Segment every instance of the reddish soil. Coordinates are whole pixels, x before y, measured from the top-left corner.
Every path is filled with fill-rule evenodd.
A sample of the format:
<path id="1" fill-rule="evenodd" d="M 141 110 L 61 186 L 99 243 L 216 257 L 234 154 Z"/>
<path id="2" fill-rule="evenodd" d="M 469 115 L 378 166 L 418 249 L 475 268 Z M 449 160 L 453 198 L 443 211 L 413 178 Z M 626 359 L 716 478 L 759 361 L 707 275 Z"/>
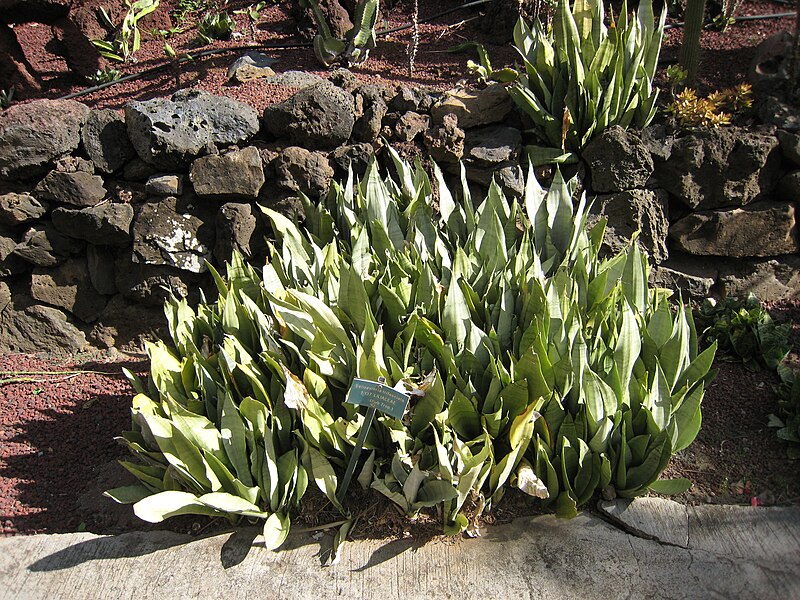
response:
<path id="1" fill-rule="evenodd" d="M 455 12 L 420 26 L 420 41 L 414 73 L 409 76 L 406 50 L 411 40 L 411 30 L 406 30 L 381 37 L 366 64 L 353 70 L 361 80 L 445 89 L 452 87 L 461 79 L 471 79 L 465 64 L 472 55 L 447 53 L 449 48 L 466 41 L 478 41 L 486 44 L 495 68 L 515 63 L 516 53 L 506 44 L 496 44 L 497 40 L 480 30 L 479 23 L 485 18 L 478 7 Z M 701 91 L 724 88 L 742 82 L 755 47 L 768 36 L 783 29 L 794 30 L 794 18 L 738 22 L 722 32 L 708 30 L 702 33 L 701 69 L 698 84 Z M 282 1 L 264 9 L 253 36 L 247 15 L 233 15 L 241 36 L 234 40 L 197 47 L 195 22 L 203 13 L 191 13 L 182 21 L 172 23 L 185 30 L 168 38 L 168 43 L 179 53 L 196 53 L 209 49 L 233 48 L 254 44 L 290 44 L 308 42 L 297 35 L 297 24 L 289 13 L 290 2 Z M 70 72 L 48 25 L 29 23 L 15 26 L 15 33 L 33 70 L 43 85 L 42 93 L 32 93 L 28 90 L 17 90 L 17 98 L 58 97 L 85 89 L 89 84 L 75 73 Z M 227 84 L 227 66 L 244 51 L 240 50 L 196 59 L 179 67 L 181 87 L 197 87 L 246 102 L 259 109 L 289 96 L 294 90 L 267 84 L 258 80 L 236 86 Z M 175 71 L 167 69 L 155 74 L 126 82 L 80 97 L 81 101 L 93 107 L 121 108 L 129 101 L 169 95 L 176 90 Z M 118 68 L 123 75 L 142 71 L 167 62 L 162 41 L 145 32 L 142 47 L 135 55 L 135 63 L 126 64 L 100 59 L 96 66 Z M 300 69 L 326 76 L 327 72 L 316 62 L 311 47 L 286 50 L 263 50 L 276 59 L 274 69 L 279 72 Z M 737 12 L 738 16 L 788 13 L 791 7 L 773 0 L 744 0 Z M 405 0 L 384 11 L 380 28 L 393 28 L 411 23 L 411 1 Z M 666 32 L 661 62 L 662 66 L 676 61 L 683 29 L 673 28 Z M 421 19 L 460 5 L 455 1 L 418 0 Z M 164 22 L 177 0 L 163 0 L 158 10 Z M 249 0 L 232 0 L 228 5 L 231 11 L 247 6 Z"/>
<path id="2" fill-rule="evenodd" d="M 465 41 L 478 40 L 488 44 L 492 56 L 500 63 L 512 61 L 515 53 L 507 46 L 493 47 L 476 25 L 476 12 L 464 9 L 420 27 L 420 42 L 413 74 L 409 76 L 406 50 L 412 37 L 409 30 L 381 37 L 366 63 L 353 71 L 364 81 L 447 89 L 461 79 L 469 76 L 466 66 L 468 55 L 447 53 L 448 49 Z M 257 26 L 254 41 L 247 15 L 232 15 L 242 36 L 228 41 L 216 41 L 213 46 L 196 46 L 197 31 L 194 24 L 202 13 L 188 15 L 184 22 L 175 24 L 186 28 L 184 32 L 169 37 L 168 42 L 178 53 L 195 53 L 212 48 L 232 48 L 251 45 L 307 44 L 308 40 L 297 35 L 297 25 L 290 13 L 290 1 L 266 7 Z M 236 86 L 227 84 L 226 69 L 245 50 L 238 50 L 194 60 L 181 66 L 180 79 L 181 87 L 196 87 L 245 102 L 259 109 L 288 97 L 296 90 L 270 85 L 258 80 Z M 40 24 L 26 24 L 14 28 L 28 60 L 45 82 L 45 88 L 39 96 L 52 98 L 79 91 L 88 85 L 70 71 L 64 59 L 49 50 L 54 46 L 46 42 L 51 28 Z M 110 88 L 81 97 L 81 101 L 95 107 L 121 108 L 127 102 L 172 94 L 177 89 L 173 70 L 168 69 L 155 75 L 115 85 Z M 136 63 L 124 65 L 118 62 L 101 59 L 99 65 L 118 69 L 124 74 L 141 71 L 166 62 L 162 40 L 145 34 L 141 50 L 135 54 Z M 326 77 L 328 73 L 316 60 L 310 47 L 264 52 L 278 60 L 273 66 L 275 71 L 302 70 Z M 410 3 L 400 3 L 390 10 L 384 9 L 383 29 L 410 24 Z M 459 6 L 452 0 L 443 3 L 431 0 L 420 0 L 420 19 Z M 170 7 L 178 4 L 173 0 L 162 0 L 158 11 L 169 13 Z M 248 6 L 248 1 L 232 1 L 228 3 L 230 11 Z"/>
<path id="3" fill-rule="evenodd" d="M 106 534 L 154 527 L 135 518 L 130 507 L 118 505 L 101 494 L 104 490 L 134 481 L 115 461 L 129 457 L 113 438 L 129 427 L 129 410 L 132 390 L 121 372 L 122 366 L 141 374 L 148 367 L 144 356 L 119 357 L 76 356 L 67 359 L 19 354 L 0 356 L 0 534 L 52 533 L 85 530 Z M 717 361 L 718 374 L 705 396 L 703 426 L 694 444 L 673 459 L 664 477 L 688 477 L 695 486 L 676 500 L 688 503 L 758 503 L 762 505 L 800 503 L 800 470 L 786 458 L 786 448 L 767 425 L 768 414 L 777 412 L 777 399 L 772 387 L 779 383 L 773 371 L 748 372 L 741 364 Z M 354 493 L 351 505 L 360 522 L 356 536 L 383 535 L 425 537 L 441 532 L 437 519 L 424 516 L 412 525 L 378 494 Z M 320 494 L 309 493 L 295 522 L 298 527 L 314 527 L 341 519 Z M 530 499 L 512 489 L 484 523 L 502 522 L 537 511 Z M 224 520 L 212 523 L 200 518 L 181 517 L 158 526 L 185 532 L 228 526 Z M 795 358 L 800 350 L 800 304 L 773 309 L 775 320 L 794 323 L 793 345 Z"/>
<path id="4" fill-rule="evenodd" d="M 66 360 L 43 356 L 11 354 L 0 358 L 0 525 L 3 533 L 65 532 L 84 529 L 101 530 L 116 525 L 116 521 L 125 519 L 130 510 L 115 511 L 114 503 L 101 496 L 104 487 L 125 480 L 125 471 L 115 462 L 126 454 L 113 438 L 130 426 L 129 410 L 132 391 L 121 370 L 123 366 L 140 373 L 147 365 L 139 359 L 114 360 L 76 356 Z"/>
<path id="5" fill-rule="evenodd" d="M 767 426 L 770 414 L 779 414 L 778 399 L 775 390 L 780 381 L 775 371 L 766 370 L 751 372 L 740 363 L 719 355 L 714 367 L 718 372 L 703 401 L 703 422 L 701 430 L 693 444 L 673 459 L 663 477 L 686 477 L 694 483 L 693 488 L 675 499 L 691 503 L 754 503 L 764 505 L 794 503 L 800 502 L 800 472 L 797 462 L 787 460 L 785 444 L 777 438 L 775 429 Z M 769 307 L 769 311 L 776 323 L 789 323 L 792 328 L 790 362 L 795 368 L 800 366 L 800 303 L 794 302 Z"/>

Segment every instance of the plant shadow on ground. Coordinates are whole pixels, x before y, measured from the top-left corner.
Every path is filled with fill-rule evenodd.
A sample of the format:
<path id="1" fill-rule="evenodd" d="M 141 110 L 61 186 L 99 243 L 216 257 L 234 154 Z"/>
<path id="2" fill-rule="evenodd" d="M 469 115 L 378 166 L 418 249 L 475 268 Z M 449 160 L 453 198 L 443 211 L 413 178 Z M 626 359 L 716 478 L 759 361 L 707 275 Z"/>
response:
<path id="1" fill-rule="evenodd" d="M 69 569 L 92 561 L 144 556 L 186 544 L 195 540 L 221 535 L 228 535 L 220 550 L 220 563 L 225 570 L 241 564 L 255 548 L 263 548 L 263 543 L 255 541 L 261 530 L 257 527 L 249 526 L 221 532 L 208 532 L 196 537 L 167 531 L 135 532 L 89 539 L 72 545 L 35 561 L 26 567 L 33 572 L 49 572 Z M 397 538 L 389 540 L 373 552 L 366 564 L 352 569 L 356 571 L 363 571 L 387 561 L 404 552 L 417 549 L 428 543 L 429 539 L 411 538 Z M 318 556 L 321 564 L 328 564 L 331 558 L 332 546 L 331 536 L 325 536 L 318 540 L 299 532 L 293 532 L 278 552 L 289 552 L 308 545 L 319 544 Z"/>
<path id="2" fill-rule="evenodd" d="M 264 543 L 257 540 L 262 528 L 244 523 L 234 526 L 225 519 L 198 516 L 170 519 L 171 531 L 158 530 L 140 521 L 127 533 L 82 541 L 40 559 L 28 566 L 29 571 L 46 572 L 68 569 L 94 560 L 138 557 L 143 556 L 206 538 L 217 536 L 228 536 L 220 548 L 220 563 L 225 570 L 243 563 L 253 549 L 263 549 Z M 363 571 L 387 561 L 404 552 L 417 549 L 434 540 L 445 541 L 454 539 L 441 535 L 441 525 L 427 515 L 423 515 L 419 522 L 412 522 L 398 513 L 389 502 L 375 493 L 356 493 L 355 508 L 361 511 L 359 516 L 369 520 L 364 529 L 354 531 L 353 539 L 378 539 L 386 541 L 373 552 L 366 564 L 356 567 L 354 571 Z M 320 524 L 292 532 L 278 552 L 289 552 L 310 545 L 319 545 L 317 556 L 322 565 L 329 564 L 332 558 L 333 535 L 336 530 Z M 321 517 L 342 519 L 340 515 L 329 506 L 323 506 L 328 501 L 320 494 L 311 492 L 298 518 L 304 522 L 316 521 Z M 192 522 L 200 527 L 197 533 L 179 533 L 176 529 L 184 529 Z M 400 531 L 386 525 L 387 519 L 403 526 Z M 387 513 L 376 521 L 375 514 Z M 197 528 L 189 527 L 190 532 Z"/>
<path id="3" fill-rule="evenodd" d="M 5 436 L 6 453 L 0 466 L 0 479 L 16 490 L 16 502 L 26 510 L 0 516 L 0 521 L 11 522 L 10 533 L 57 533 L 84 530 L 108 533 L 130 528 L 129 507 L 121 507 L 101 495 L 106 486 L 121 485 L 127 480 L 126 473 L 115 461 L 126 456 L 126 452 L 113 438 L 129 426 L 131 391 L 120 370 L 124 367 L 140 373 L 147 367 L 143 361 L 105 363 L 92 361 L 66 367 L 58 366 L 57 371 L 97 371 L 107 375 L 57 374 L 28 377 L 31 381 L 2 383 L 2 392 L 18 412 L 13 428 Z M 22 401 L 11 400 L 22 395 Z"/>
<path id="4" fill-rule="evenodd" d="M 185 535 L 162 531 L 154 535 L 150 532 L 135 532 L 117 536 L 108 536 L 90 539 L 64 548 L 40 559 L 27 566 L 27 569 L 33 572 L 49 572 L 69 569 L 94 560 L 103 560 L 143 556 L 184 544 L 189 540 Z"/>

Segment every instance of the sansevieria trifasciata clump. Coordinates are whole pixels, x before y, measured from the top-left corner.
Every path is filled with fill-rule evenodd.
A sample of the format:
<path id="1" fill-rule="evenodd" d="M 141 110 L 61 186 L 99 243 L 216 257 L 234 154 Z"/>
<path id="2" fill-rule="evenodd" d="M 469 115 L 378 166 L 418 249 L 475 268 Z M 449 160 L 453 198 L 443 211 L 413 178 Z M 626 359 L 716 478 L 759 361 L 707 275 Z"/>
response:
<path id="1" fill-rule="evenodd" d="M 549 27 L 537 20 L 530 24 L 520 19 L 514 31 L 514 43 L 524 62 L 525 71 L 509 90 L 516 104 L 529 119 L 542 145 L 534 148 L 533 157 L 567 158 L 564 154 L 579 151 L 594 136 L 613 125 L 645 127 L 655 116 L 658 90 L 653 84 L 665 24 L 666 8 L 656 21 L 650 0 L 640 0 L 635 15 L 628 15 L 625 1 L 616 20 L 606 26 L 602 0 L 559 0 Z"/>
<path id="2" fill-rule="evenodd" d="M 306 219 L 302 226 L 274 211 L 263 209 L 275 235 L 268 262 L 259 273 L 235 255 L 225 278 L 215 274 L 220 297 L 195 308 L 175 299 L 165 306 L 173 344 L 150 343 L 151 374 L 133 401 L 133 429 L 121 438 L 139 460 L 123 463 L 141 483 L 107 492 L 113 499 L 133 503 L 136 514 L 152 522 L 178 514 L 204 514 L 263 520 L 267 547 L 279 547 L 288 533 L 291 515 L 309 485 L 315 485 L 348 517 L 348 508 L 338 503 L 336 489 L 364 419 L 358 408 L 343 401 L 353 378 L 385 381 L 412 395 L 403 419 L 380 416 L 366 439 L 364 457 L 356 472 L 359 484 L 386 495 L 411 517 L 426 507 L 440 506 L 446 532 L 455 534 L 470 527 L 472 517 L 499 501 L 508 485 L 515 485 L 569 517 L 598 490 L 612 485 L 620 496 L 636 496 L 653 487 L 676 492 L 684 483 L 657 481 L 671 455 L 691 443 L 701 423 L 700 406 L 715 348 L 699 353 L 689 307 L 668 304 L 668 292 L 648 287 L 648 261 L 635 244 L 610 259 L 598 258 L 604 223 L 586 231 L 586 199 L 572 203 L 576 184 L 558 175 L 546 193 L 529 172 L 523 201 L 509 201 L 495 184 L 481 202 L 473 202 L 463 172 L 457 190 L 451 190 L 436 167 L 431 180 L 418 162 L 412 167 L 390 150 L 398 178 L 382 178 L 373 162 L 362 181 L 334 183 L 326 200 L 317 206 L 305 198 Z"/>

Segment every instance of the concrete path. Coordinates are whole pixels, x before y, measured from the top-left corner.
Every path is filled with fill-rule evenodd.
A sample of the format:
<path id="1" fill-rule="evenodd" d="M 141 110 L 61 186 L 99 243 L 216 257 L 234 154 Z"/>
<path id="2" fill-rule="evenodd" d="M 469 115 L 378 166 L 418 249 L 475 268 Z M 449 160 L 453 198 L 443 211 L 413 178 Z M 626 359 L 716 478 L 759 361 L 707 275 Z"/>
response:
<path id="1" fill-rule="evenodd" d="M 512 524 L 490 528 L 482 539 L 431 542 L 416 548 L 412 540 L 362 541 L 345 544 L 340 564 L 325 568 L 320 565 L 320 544 L 307 533 L 292 535 L 283 549 L 272 553 L 259 546 L 255 529 L 198 539 L 168 532 L 133 533 L 117 536 L 99 536 L 86 533 L 0 538 L 0 600 L 69 599 L 206 599 L 351 598 L 385 600 L 427 598 L 482 599 L 592 599 L 639 598 L 785 600 L 800 597 L 800 508 L 760 508 L 719 506 L 683 507 L 667 500 L 646 499 L 634 503 L 604 506 L 607 520 L 588 512 L 566 522 L 550 516 L 517 519 Z"/>

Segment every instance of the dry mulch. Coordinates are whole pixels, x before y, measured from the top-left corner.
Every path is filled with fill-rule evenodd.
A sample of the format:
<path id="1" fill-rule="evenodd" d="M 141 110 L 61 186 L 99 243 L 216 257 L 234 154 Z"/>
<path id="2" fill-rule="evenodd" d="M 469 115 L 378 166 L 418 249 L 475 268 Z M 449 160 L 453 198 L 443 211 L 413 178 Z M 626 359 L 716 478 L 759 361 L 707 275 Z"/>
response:
<path id="1" fill-rule="evenodd" d="M 124 367 L 140 372 L 148 366 L 141 360 L 111 360 L 78 356 L 64 360 L 42 355 L 6 354 L 0 360 L 0 514 L 2 533 L 64 532 L 84 529 L 103 530 L 124 516 L 101 496 L 104 487 L 125 479 L 123 469 L 115 462 L 126 454 L 113 438 L 130 426 L 129 409 L 133 391 L 120 370 Z"/>

